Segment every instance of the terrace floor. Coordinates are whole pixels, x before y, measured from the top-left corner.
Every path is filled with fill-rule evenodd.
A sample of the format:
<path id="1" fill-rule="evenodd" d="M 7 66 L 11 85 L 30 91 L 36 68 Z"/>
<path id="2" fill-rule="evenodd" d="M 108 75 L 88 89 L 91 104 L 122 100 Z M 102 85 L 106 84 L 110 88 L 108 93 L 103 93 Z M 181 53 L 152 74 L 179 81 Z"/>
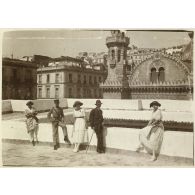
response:
<path id="1" fill-rule="evenodd" d="M 29 143 L 25 144 L 25 143 L 18 144 L 14 143 L 9 143 L 5 141 L 3 144 L 3 166 L 22 166 L 45 167 L 132 167 L 149 166 L 156 167 L 160 166 L 165 167 L 189 167 L 193 166 L 193 160 L 181 158 L 174 157 L 160 156 L 157 161 L 153 162 L 149 161 L 150 156 L 147 154 L 141 154 L 133 152 L 129 152 L 129 154 L 119 154 L 111 153 L 99 154 L 92 150 L 87 153 L 83 150 L 77 153 L 73 153 L 72 149 L 61 146 L 61 148 L 56 151 L 53 150 L 52 146 L 42 145 L 41 144 L 34 147 Z"/>

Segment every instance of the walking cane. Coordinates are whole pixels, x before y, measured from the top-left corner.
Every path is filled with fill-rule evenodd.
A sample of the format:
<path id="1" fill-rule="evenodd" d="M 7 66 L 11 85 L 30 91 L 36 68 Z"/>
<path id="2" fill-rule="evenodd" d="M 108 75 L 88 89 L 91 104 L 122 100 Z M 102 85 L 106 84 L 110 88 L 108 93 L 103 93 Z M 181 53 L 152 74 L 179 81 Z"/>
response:
<path id="1" fill-rule="evenodd" d="M 90 139 L 88 146 L 87 144 L 86 152 L 87 154 L 88 149 L 92 139 L 94 133 L 94 129 L 93 131 Z"/>

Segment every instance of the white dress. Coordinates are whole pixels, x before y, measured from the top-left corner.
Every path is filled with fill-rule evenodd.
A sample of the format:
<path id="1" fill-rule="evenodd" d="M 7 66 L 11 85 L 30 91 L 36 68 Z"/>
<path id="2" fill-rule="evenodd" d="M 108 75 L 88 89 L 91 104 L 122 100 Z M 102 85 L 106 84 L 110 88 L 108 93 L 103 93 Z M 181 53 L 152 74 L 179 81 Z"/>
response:
<path id="1" fill-rule="evenodd" d="M 74 110 L 73 113 L 73 117 L 75 118 L 75 122 L 73 128 L 72 139 L 73 137 L 73 143 L 87 143 L 88 141 L 88 133 L 86 127 L 85 111 L 82 109 L 78 110 Z"/>
<path id="2" fill-rule="evenodd" d="M 159 154 L 161 146 L 163 140 L 164 128 L 162 121 L 162 114 L 160 110 L 156 110 L 158 111 L 153 112 L 151 118 L 151 124 L 142 129 L 139 135 L 139 139 L 141 144 L 143 145 L 145 149 L 148 153 L 152 153 L 153 149 L 157 155 L 158 154 Z"/>

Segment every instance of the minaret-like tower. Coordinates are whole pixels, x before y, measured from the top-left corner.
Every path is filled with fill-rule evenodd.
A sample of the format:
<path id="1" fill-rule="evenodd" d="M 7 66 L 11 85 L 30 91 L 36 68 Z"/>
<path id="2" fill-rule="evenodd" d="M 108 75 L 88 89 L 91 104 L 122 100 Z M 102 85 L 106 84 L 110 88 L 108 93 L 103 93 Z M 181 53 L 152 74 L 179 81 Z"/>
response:
<path id="1" fill-rule="evenodd" d="M 103 98 L 116 99 L 128 99 L 129 89 L 128 79 L 126 74 L 127 56 L 127 50 L 129 43 L 129 38 L 125 36 L 125 33 L 118 30 L 115 30 L 111 31 L 111 36 L 107 37 L 106 42 L 107 48 L 108 46 L 108 75 L 106 80 L 101 86 L 103 89 Z"/>

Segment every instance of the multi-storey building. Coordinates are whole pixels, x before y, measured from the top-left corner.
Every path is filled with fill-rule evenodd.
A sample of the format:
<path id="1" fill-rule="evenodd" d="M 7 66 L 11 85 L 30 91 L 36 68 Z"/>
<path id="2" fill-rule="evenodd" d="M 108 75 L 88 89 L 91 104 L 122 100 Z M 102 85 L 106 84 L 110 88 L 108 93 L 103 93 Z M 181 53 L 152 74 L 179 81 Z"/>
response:
<path id="1" fill-rule="evenodd" d="M 47 67 L 42 67 L 37 70 L 37 79 L 38 83 L 37 88 L 37 98 L 40 99 L 44 98 L 48 99 L 53 98 L 102 98 L 102 90 L 99 86 L 101 82 L 103 82 L 106 76 L 106 72 L 102 69 L 98 70 L 91 68 L 87 68 L 83 65 L 83 61 L 79 59 L 75 58 L 67 57 L 62 57 L 51 60 Z"/>
<path id="2" fill-rule="evenodd" d="M 18 59 L 3 58 L 2 63 L 2 99 L 36 99 L 37 95 L 36 96 L 37 89 L 36 91 L 37 83 L 37 78 L 36 74 L 37 66 L 35 63 L 27 61 L 17 60 Z"/>

